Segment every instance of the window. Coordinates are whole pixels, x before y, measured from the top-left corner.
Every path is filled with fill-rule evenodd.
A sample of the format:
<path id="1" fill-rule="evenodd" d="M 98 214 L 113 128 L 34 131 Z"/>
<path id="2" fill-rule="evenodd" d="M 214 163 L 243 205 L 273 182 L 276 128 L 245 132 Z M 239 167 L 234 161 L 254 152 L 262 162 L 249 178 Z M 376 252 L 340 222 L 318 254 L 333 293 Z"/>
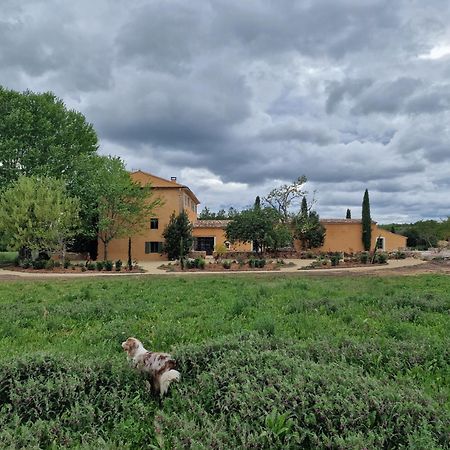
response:
<path id="1" fill-rule="evenodd" d="M 159 222 L 158 218 L 151 218 L 150 221 L 150 229 L 158 229 L 159 223 Z"/>
<path id="2" fill-rule="evenodd" d="M 145 242 L 145 252 L 146 254 L 153 253 L 161 253 L 162 251 L 162 242 Z"/>
<path id="3" fill-rule="evenodd" d="M 376 245 L 377 249 L 382 250 L 386 249 L 385 248 L 385 238 L 383 237 L 378 237 L 377 239 L 377 243 Z"/>

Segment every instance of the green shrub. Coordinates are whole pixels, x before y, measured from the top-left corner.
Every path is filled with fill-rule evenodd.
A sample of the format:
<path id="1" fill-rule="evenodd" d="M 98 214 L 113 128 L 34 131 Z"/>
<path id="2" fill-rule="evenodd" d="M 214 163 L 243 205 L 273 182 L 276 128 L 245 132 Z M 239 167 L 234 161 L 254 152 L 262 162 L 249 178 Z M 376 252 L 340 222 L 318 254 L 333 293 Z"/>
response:
<path id="1" fill-rule="evenodd" d="M 123 263 L 120 259 L 116 261 L 115 262 L 115 270 L 118 272 L 120 272 L 122 268 Z"/>
<path id="2" fill-rule="evenodd" d="M 223 260 L 222 263 L 223 268 L 228 269 L 232 268 L 231 267 L 231 261 L 229 260 Z"/>
<path id="3" fill-rule="evenodd" d="M 387 253 L 376 253 L 374 262 L 380 264 L 386 264 L 388 260 L 388 256 Z"/>
<path id="4" fill-rule="evenodd" d="M 19 262 L 19 267 L 26 269 L 32 267 L 32 260 L 30 259 L 24 259 Z"/>
<path id="5" fill-rule="evenodd" d="M 61 261 L 57 260 L 55 260 L 53 266 L 54 264 L 54 268 L 61 268 Z"/>
<path id="6" fill-rule="evenodd" d="M 63 267 L 64 265 L 64 269 L 67 269 L 72 266 L 72 264 L 70 260 L 64 260 Z"/>
<path id="7" fill-rule="evenodd" d="M 196 258 L 195 263 L 196 263 L 196 267 L 202 270 L 206 269 L 205 268 L 206 262 L 204 258 Z"/>
<path id="8" fill-rule="evenodd" d="M 45 269 L 52 270 L 55 266 L 55 261 L 52 259 L 48 259 L 50 260 L 45 261 Z"/>
<path id="9" fill-rule="evenodd" d="M 0 411 L 0 448 L 38 448 L 85 447 L 88 443 L 90 448 L 105 448 L 148 447 L 154 440 L 152 427 L 136 427 L 144 421 L 151 422 L 154 414 L 155 403 L 150 399 L 143 382 L 134 372 L 124 365 L 115 369 L 110 362 L 81 363 L 72 359 L 63 359 L 42 355 L 5 363 L 0 366 L 0 395 L 2 407 Z M 105 446 L 105 439 L 111 444 Z"/>
<path id="10" fill-rule="evenodd" d="M 92 271 L 96 270 L 96 264 L 92 262 L 88 262 L 86 266 L 87 270 Z"/>
<path id="11" fill-rule="evenodd" d="M 336 362 L 315 362 L 296 350 L 289 342 L 245 335 L 237 338 L 227 338 L 207 344 L 186 346 L 178 352 L 177 358 L 185 376 L 177 391 L 154 417 L 160 440 L 165 448 L 303 448 L 307 449 L 320 448 L 444 448 L 447 444 L 447 427 L 450 416 L 445 408 L 422 392 L 398 381 L 378 379 L 344 363 L 338 354 Z"/>
<path id="12" fill-rule="evenodd" d="M 254 258 L 250 258 L 248 261 L 249 266 L 252 268 L 263 268 L 266 264 L 266 260 L 262 258 L 263 259 Z"/>
<path id="13" fill-rule="evenodd" d="M 369 262 L 370 256 L 368 252 L 361 252 L 359 256 L 359 261 L 363 264 L 367 264 Z"/>
<path id="14" fill-rule="evenodd" d="M 46 266 L 47 261 L 42 259 L 35 259 L 37 260 L 33 260 L 31 264 L 32 264 L 33 269 L 37 270 L 44 269 Z"/>
<path id="15" fill-rule="evenodd" d="M 341 255 L 339 253 L 335 253 L 337 254 L 333 254 L 330 258 L 331 264 L 331 266 L 338 266 L 340 262 Z"/>
<path id="16" fill-rule="evenodd" d="M 109 260 L 105 261 L 104 262 L 104 267 L 106 271 L 112 271 L 113 267 L 113 262 Z"/>
<path id="17" fill-rule="evenodd" d="M 95 266 L 96 264 L 96 270 L 98 271 L 102 271 L 104 268 L 104 261 L 96 261 Z"/>

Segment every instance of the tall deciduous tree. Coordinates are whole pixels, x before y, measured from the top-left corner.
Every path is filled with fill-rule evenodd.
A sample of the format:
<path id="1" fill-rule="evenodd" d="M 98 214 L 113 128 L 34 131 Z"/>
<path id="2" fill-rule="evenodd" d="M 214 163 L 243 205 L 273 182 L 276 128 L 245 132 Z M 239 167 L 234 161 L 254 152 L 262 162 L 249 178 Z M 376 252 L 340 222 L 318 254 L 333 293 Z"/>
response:
<path id="1" fill-rule="evenodd" d="M 114 239 L 128 237 L 137 233 L 144 228 L 144 224 L 151 216 L 156 208 L 162 204 L 159 198 L 154 199 L 152 196 L 152 190 L 150 185 L 143 186 L 137 182 L 133 182 L 128 172 L 126 171 L 122 161 L 118 158 L 108 158 L 104 162 L 100 179 L 106 180 L 102 190 L 98 199 L 97 207 L 98 215 L 98 235 L 103 244 L 103 256 L 106 261 L 108 258 L 108 247 L 110 242 Z"/>
<path id="2" fill-rule="evenodd" d="M 29 256 L 28 252 L 32 250 L 43 251 L 50 251 L 61 250 L 63 253 L 67 242 L 76 233 L 79 222 L 79 199 L 68 197 L 64 183 L 60 180 L 44 177 L 28 177 L 22 176 L 3 193 L 0 199 L 0 228 L 3 232 L 3 240 L 9 249 L 19 251 L 21 258 Z"/>
<path id="3" fill-rule="evenodd" d="M 288 223 L 290 220 L 292 215 L 290 211 L 295 202 L 304 196 L 306 192 L 303 187 L 307 180 L 306 176 L 302 176 L 290 184 L 285 184 L 272 190 L 267 196 L 263 198 L 263 203 L 278 212 L 283 223 Z"/>
<path id="4" fill-rule="evenodd" d="M 370 207 L 369 194 L 367 188 L 364 194 L 362 206 L 362 240 L 365 251 L 369 251 L 371 247 L 371 231 L 372 223 L 370 211 Z"/>
<path id="5" fill-rule="evenodd" d="M 0 87 L 0 188 L 4 188 L 22 175 L 29 176 L 35 175 L 59 178 L 70 175 L 74 162 L 78 156 L 95 153 L 98 146 L 97 136 L 91 124 L 87 123 L 83 115 L 75 111 L 67 109 L 63 102 L 51 93 L 38 94 L 28 91 L 21 93 Z"/>
<path id="6" fill-rule="evenodd" d="M 182 261 L 187 256 L 191 249 L 193 241 L 192 232 L 192 225 L 189 220 L 187 213 L 184 210 L 177 216 L 173 213 L 168 224 L 163 232 L 163 236 L 165 240 L 164 249 L 170 260 L 180 259 Z"/>
<path id="7" fill-rule="evenodd" d="M 226 238 L 232 242 L 240 241 L 244 243 L 253 242 L 253 249 L 257 252 L 261 251 L 279 241 L 281 234 L 275 237 L 274 232 L 275 227 L 280 224 L 280 218 L 277 212 L 272 208 L 254 208 L 242 211 L 233 218 L 231 222 L 227 225 L 226 232 Z"/>

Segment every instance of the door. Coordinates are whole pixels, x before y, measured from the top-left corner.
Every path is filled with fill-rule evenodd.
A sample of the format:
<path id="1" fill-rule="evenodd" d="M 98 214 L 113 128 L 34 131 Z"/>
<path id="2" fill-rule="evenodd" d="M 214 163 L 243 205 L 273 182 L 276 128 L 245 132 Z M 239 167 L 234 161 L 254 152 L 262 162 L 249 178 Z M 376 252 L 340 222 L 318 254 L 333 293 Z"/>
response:
<path id="1" fill-rule="evenodd" d="M 212 255 L 214 250 L 214 237 L 197 237 L 196 239 L 195 250 L 198 251 L 205 251 L 207 255 Z"/>

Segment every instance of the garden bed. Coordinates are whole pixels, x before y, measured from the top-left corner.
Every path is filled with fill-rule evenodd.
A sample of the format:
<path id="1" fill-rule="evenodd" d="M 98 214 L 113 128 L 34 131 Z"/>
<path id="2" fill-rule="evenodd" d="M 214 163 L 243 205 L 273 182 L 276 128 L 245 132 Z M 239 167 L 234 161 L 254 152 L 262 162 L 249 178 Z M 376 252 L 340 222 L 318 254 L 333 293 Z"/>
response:
<path id="1" fill-rule="evenodd" d="M 81 273 L 141 273 L 145 271 L 135 263 L 130 271 L 120 260 L 114 262 L 112 261 L 96 261 L 80 262 L 74 263 L 67 261 L 63 263 L 51 259 L 46 261 L 42 260 L 25 260 L 18 264 L 8 266 L 7 269 L 13 271 L 25 273 L 54 273 L 58 274 Z"/>
<path id="2" fill-rule="evenodd" d="M 283 263 L 270 261 L 260 265 L 259 267 L 254 266 L 250 266 L 248 262 L 244 263 L 223 261 L 221 262 L 210 262 L 205 264 L 201 267 L 195 267 L 189 266 L 183 269 L 178 262 L 165 264 L 158 267 L 158 269 L 168 272 L 245 272 L 270 271 L 275 271 L 280 269 L 280 267 L 286 267 L 287 265 Z"/>
<path id="3" fill-rule="evenodd" d="M 337 265 L 327 264 L 323 264 L 319 265 L 313 264 L 312 265 L 299 268 L 298 270 L 311 270 L 332 269 L 356 268 L 364 267 L 362 268 L 368 268 L 376 266 L 387 266 L 387 262 L 385 263 L 370 263 L 350 262 L 342 262 Z"/>

